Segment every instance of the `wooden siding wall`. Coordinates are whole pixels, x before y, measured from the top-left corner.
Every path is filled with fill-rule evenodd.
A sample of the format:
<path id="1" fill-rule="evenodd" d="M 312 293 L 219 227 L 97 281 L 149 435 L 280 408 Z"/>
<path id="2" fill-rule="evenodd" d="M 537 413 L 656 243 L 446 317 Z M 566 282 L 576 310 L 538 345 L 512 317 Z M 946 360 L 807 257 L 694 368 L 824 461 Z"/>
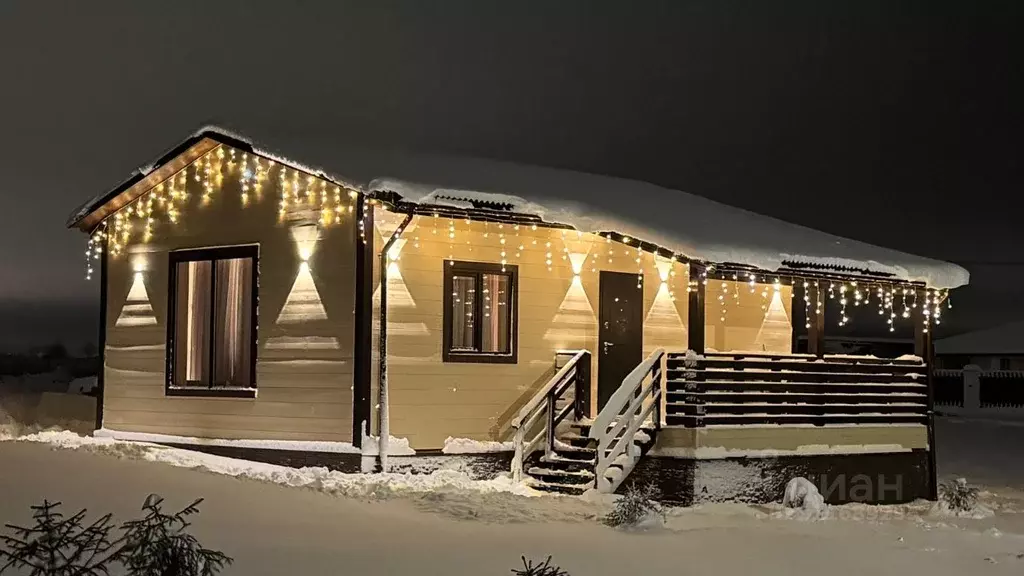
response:
<path id="1" fill-rule="evenodd" d="M 596 352 L 599 302 L 599 271 L 606 270 L 637 274 L 642 267 L 644 280 L 644 354 L 658 347 L 685 350 L 687 310 L 685 265 L 666 261 L 659 265 L 676 273 L 663 288 L 654 255 L 645 252 L 637 265 L 637 249 L 591 234 L 523 226 L 516 231 L 513 226 L 455 220 L 455 239 L 449 239 L 449 219 L 417 215 L 402 236 L 398 259 L 388 278 L 388 373 L 391 435 L 408 438 L 414 449 L 441 449 L 447 437 L 505 441 L 511 439 L 510 420 L 552 375 L 556 350 L 585 348 Z M 448 257 L 463 261 L 501 262 L 500 234 L 504 234 L 507 263 L 519 266 L 519 356 L 517 364 L 442 363 L 443 268 Z M 579 279 L 575 281 L 570 258 L 584 260 Z M 592 397 L 596 397 L 598 355 L 594 354 Z M 545 263 L 548 251 L 552 256 L 551 271 Z M 518 259 L 514 256 L 520 243 L 525 247 Z M 675 292 L 676 300 L 670 298 L 669 289 Z"/>
<path id="2" fill-rule="evenodd" d="M 792 286 L 781 285 L 776 292 L 774 285 L 757 283 L 752 287 L 747 283 L 740 281 L 710 279 L 706 287 L 705 324 L 705 345 L 708 350 L 726 351 L 769 352 L 785 354 L 792 353 Z"/>
<path id="3" fill-rule="evenodd" d="M 109 271 L 104 411 L 105 427 L 117 430 L 219 438 L 350 441 L 352 433 L 353 314 L 355 277 L 353 216 L 347 213 L 340 222 L 320 231 L 309 264 L 314 287 L 309 285 L 309 276 L 297 283 L 301 262 L 291 228 L 300 222 L 280 223 L 278 217 L 278 165 L 271 170 L 259 198 L 250 191 L 251 201 L 243 208 L 236 179 L 226 175 L 222 188 L 214 191 L 209 202 L 203 204 L 201 186 L 188 171 L 188 199 L 175 226 L 160 218 L 148 243 L 137 242 L 129 246 L 126 254 L 111 259 Z M 170 250 L 255 243 L 260 244 L 257 375 L 258 398 L 252 399 L 165 397 L 165 351 L 168 287 L 168 254 Z M 153 321 L 117 322 L 136 278 L 140 278 L 145 289 L 144 297 L 152 307 Z M 279 320 L 290 294 L 303 302 L 301 307 L 292 308 Z M 305 316 L 319 302 L 326 317 Z M 135 262 L 146 267 L 140 275 L 133 272 Z M 146 307 L 133 306 L 135 316 Z M 346 194 L 343 203 L 352 202 Z"/>

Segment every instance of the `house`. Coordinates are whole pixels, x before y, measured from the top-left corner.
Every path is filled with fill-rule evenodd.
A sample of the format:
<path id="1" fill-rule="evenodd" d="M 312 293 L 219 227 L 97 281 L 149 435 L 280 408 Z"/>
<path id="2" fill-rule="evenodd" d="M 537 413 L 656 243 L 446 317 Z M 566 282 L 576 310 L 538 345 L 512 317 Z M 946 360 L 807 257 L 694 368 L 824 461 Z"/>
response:
<path id="1" fill-rule="evenodd" d="M 775 499 L 789 478 L 804 475 L 819 484 L 828 501 L 903 501 L 935 495 L 929 327 L 940 320 L 947 291 L 969 281 L 961 267 L 837 237 L 647 183 L 487 161 L 368 154 L 305 141 L 272 147 L 220 128 L 204 128 L 73 213 L 68 225 L 88 233 L 87 267 L 102 283 L 102 371 L 96 432 L 290 464 L 319 464 L 342 470 L 428 468 L 456 455 L 478 475 L 505 471 L 544 490 L 578 493 L 590 487 L 613 492 L 629 481 L 655 482 L 666 500 L 686 503 L 730 498 Z M 844 325 L 868 307 L 881 328 L 913 330 L 916 354 L 893 358 L 825 354 L 826 308 Z M 807 353 L 794 354 L 796 336 L 805 337 Z M 806 320 L 794 326 L 794 309 Z"/>
<path id="2" fill-rule="evenodd" d="M 986 371 L 999 370 L 1024 370 L 1024 320 L 1004 324 L 985 329 L 968 332 L 944 338 L 935 341 L 935 351 L 938 366 L 947 369 L 960 369 L 971 363 Z"/>

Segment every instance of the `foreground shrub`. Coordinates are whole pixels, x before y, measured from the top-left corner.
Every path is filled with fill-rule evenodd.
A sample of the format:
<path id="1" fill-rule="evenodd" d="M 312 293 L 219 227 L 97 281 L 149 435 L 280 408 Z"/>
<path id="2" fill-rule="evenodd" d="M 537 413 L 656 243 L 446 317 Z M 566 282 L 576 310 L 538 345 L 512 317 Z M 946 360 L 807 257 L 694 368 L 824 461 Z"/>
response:
<path id="1" fill-rule="evenodd" d="M 658 490 L 651 484 L 641 486 L 635 483 L 629 486 L 624 494 L 616 500 L 615 507 L 604 519 L 605 524 L 616 527 L 634 527 L 653 516 L 660 516 L 664 521 L 664 513 L 661 506 L 655 499 L 658 495 Z"/>
<path id="2" fill-rule="evenodd" d="M 522 559 L 523 565 L 523 569 L 512 569 L 513 574 L 517 576 L 571 576 L 566 572 L 559 567 L 550 564 L 552 557 L 548 556 L 544 563 L 535 565 L 523 556 Z"/>
<path id="3" fill-rule="evenodd" d="M 965 478 L 960 478 L 954 481 L 951 481 L 940 484 L 939 489 L 939 495 L 942 502 L 944 502 L 948 509 L 955 512 L 968 512 L 974 509 L 977 502 L 979 491 L 977 487 L 969 486 Z"/>
<path id="4" fill-rule="evenodd" d="M 232 562 L 231 558 L 218 551 L 203 548 L 195 538 L 185 532 L 189 525 L 187 518 L 199 512 L 200 499 L 174 514 L 163 514 L 161 507 L 163 499 L 156 495 L 149 495 L 143 506 L 145 516 L 141 519 L 126 522 L 120 526 L 121 536 L 114 538 L 110 513 L 87 525 L 84 522 L 86 509 L 66 518 L 58 510 L 62 503 L 45 501 L 40 506 L 32 506 L 34 525 L 26 527 L 6 525 L 12 534 L 0 534 L 0 575 L 11 569 L 34 576 L 107 576 L 119 565 L 128 576 L 214 576 Z"/>

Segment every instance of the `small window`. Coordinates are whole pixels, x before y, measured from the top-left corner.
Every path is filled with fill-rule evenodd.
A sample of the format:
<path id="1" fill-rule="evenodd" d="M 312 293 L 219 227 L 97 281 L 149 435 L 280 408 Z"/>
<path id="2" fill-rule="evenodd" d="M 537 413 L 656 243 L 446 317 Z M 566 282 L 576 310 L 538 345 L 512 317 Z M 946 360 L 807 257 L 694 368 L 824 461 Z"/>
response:
<path id="1" fill-rule="evenodd" d="M 445 362 L 512 363 L 517 362 L 517 267 L 510 265 L 445 261 L 444 276 L 444 342 L 443 358 Z"/>
<path id="2" fill-rule="evenodd" d="M 240 246 L 224 248 L 170 252 L 170 290 L 168 304 L 168 357 L 167 395 L 255 397 L 255 360 L 256 354 L 258 246 Z"/>
<path id="3" fill-rule="evenodd" d="M 1012 364 L 1010 358 L 999 358 L 999 370 L 1003 371 L 1007 371 L 1012 369 Z"/>

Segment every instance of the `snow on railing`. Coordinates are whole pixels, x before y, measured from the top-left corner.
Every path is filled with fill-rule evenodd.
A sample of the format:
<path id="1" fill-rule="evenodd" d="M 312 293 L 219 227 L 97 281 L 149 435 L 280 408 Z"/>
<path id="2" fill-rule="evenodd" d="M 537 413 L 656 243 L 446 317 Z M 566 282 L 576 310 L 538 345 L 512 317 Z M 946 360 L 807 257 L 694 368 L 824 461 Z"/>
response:
<path id="1" fill-rule="evenodd" d="M 665 350 L 659 348 L 629 373 L 598 415 L 589 431 L 589 437 L 597 441 L 596 487 L 600 492 L 611 493 L 617 488 L 632 469 L 640 457 L 634 438 L 644 421 L 651 415 L 655 430 L 661 428 L 661 400 L 664 388 L 665 364 Z M 620 465 L 623 471 L 610 479 L 607 474 L 612 464 Z"/>
<path id="2" fill-rule="evenodd" d="M 589 393 L 591 356 L 589 351 L 581 350 L 573 353 L 574 354 L 519 412 L 510 424 L 515 431 L 513 442 L 515 452 L 511 467 L 514 481 L 521 481 L 525 463 L 528 456 L 543 443 L 545 455 L 552 456 L 555 446 L 555 432 L 557 425 L 572 412 L 577 420 L 583 417 L 583 399 Z M 572 400 L 559 410 L 558 405 L 559 400 L 567 399 L 566 392 L 573 390 Z M 526 436 L 540 423 L 540 428 L 534 435 Z"/>

